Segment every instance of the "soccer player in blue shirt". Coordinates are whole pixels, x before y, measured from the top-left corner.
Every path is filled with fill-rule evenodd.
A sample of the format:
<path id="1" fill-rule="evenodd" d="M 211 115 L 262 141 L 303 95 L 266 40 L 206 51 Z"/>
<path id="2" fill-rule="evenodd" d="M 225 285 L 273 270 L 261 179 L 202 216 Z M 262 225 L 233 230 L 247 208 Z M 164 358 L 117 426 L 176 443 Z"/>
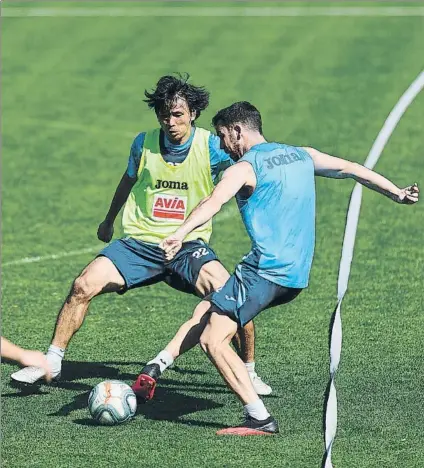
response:
<path id="1" fill-rule="evenodd" d="M 267 142 L 262 133 L 262 123 L 259 111 L 248 102 L 238 102 L 218 112 L 212 121 L 220 140 L 222 148 L 238 163 L 226 170 L 221 181 L 210 195 L 199 204 L 176 232 L 160 243 L 169 260 L 180 250 L 184 238 L 194 229 L 211 219 L 235 195 L 244 224 L 252 242 L 252 249 L 242 260 L 224 286 L 210 295 L 198 305 L 195 311 L 199 325 L 187 340 L 197 340 L 228 385 L 244 405 L 245 420 L 240 426 L 221 430 L 216 434 L 251 435 L 274 434 L 278 432 L 278 425 L 254 390 L 243 363 L 230 346 L 231 340 L 239 327 L 248 323 L 264 309 L 292 301 L 307 286 L 314 252 L 315 230 L 315 175 L 340 179 L 351 178 L 401 204 L 415 204 L 418 200 L 419 190 L 417 184 L 401 189 L 381 175 L 359 164 L 325 154 L 312 148 L 295 147 L 279 143 Z M 153 396 L 156 380 L 152 375 L 154 369 L 150 369 L 150 375 L 146 374 L 146 390 L 150 379 L 150 392 L 147 399 Z M 168 346 L 172 347 L 183 339 L 178 333 Z"/>

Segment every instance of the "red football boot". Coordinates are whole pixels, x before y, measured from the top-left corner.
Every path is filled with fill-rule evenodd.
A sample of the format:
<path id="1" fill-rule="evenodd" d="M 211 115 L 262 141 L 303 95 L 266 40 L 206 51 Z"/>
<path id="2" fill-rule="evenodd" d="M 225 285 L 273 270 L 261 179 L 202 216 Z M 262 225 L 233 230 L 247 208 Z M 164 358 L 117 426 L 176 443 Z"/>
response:
<path id="1" fill-rule="evenodd" d="M 154 395 L 155 390 L 157 381 L 161 374 L 160 368 L 158 364 L 153 363 L 145 366 L 136 380 L 131 387 L 139 401 L 146 402 L 152 399 Z"/>

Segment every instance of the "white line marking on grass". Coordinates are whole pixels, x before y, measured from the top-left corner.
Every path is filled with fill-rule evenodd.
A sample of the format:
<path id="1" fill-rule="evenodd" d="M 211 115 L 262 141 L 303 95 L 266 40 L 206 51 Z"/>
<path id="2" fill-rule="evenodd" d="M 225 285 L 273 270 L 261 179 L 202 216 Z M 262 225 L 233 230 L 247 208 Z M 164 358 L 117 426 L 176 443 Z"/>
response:
<path id="1" fill-rule="evenodd" d="M 332 468 L 331 453 L 337 429 L 337 401 L 336 388 L 334 384 L 336 372 L 340 361 L 342 342 L 341 304 L 346 293 L 351 266 L 362 197 L 362 186 L 358 182 L 354 187 L 349 205 L 338 278 L 338 301 L 336 309 L 332 316 L 333 324 L 330 337 L 330 377 L 328 398 L 325 410 L 325 452 L 323 460 L 323 468 Z M 424 87 L 424 70 L 410 86 L 398 101 L 386 120 L 372 147 L 364 165 L 371 169 L 375 166 L 389 139 L 401 118 L 409 106 Z"/>
<path id="2" fill-rule="evenodd" d="M 42 256 L 28 257 L 23 258 L 8 262 L 2 264 L 2 267 L 10 266 L 23 265 L 33 263 L 43 262 L 53 260 L 59 259 L 67 257 L 76 256 L 83 254 L 92 252 L 100 249 L 101 246 L 97 245 L 95 246 L 89 247 L 82 249 L 54 254 Z"/>
<path id="3" fill-rule="evenodd" d="M 359 17 L 363 16 L 372 17 L 424 16 L 424 7 L 301 7 L 185 7 L 181 8 L 173 7 L 154 8 L 144 7 L 112 7 L 108 8 L 100 6 L 96 8 L 66 7 L 62 8 L 24 8 L 4 7 L 1 12 L 3 17 L 308 17 L 339 17 L 348 16 Z"/>
<path id="4" fill-rule="evenodd" d="M 3 263 L 2 264 L 2 268 L 6 267 L 15 266 L 25 265 L 35 263 L 46 262 L 60 259 L 68 257 L 78 256 L 83 254 L 95 252 L 99 252 L 107 244 L 98 244 L 90 247 L 80 249 L 72 251 L 58 253 L 42 256 L 26 257 Z M 231 218 L 238 215 L 238 211 L 232 207 L 216 216 L 215 224 L 219 224 Z"/>

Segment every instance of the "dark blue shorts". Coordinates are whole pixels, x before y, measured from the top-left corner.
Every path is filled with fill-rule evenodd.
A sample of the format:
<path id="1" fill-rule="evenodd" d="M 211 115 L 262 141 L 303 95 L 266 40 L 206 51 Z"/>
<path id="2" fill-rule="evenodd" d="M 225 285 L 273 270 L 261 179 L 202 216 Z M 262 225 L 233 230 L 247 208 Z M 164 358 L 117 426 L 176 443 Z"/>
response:
<path id="1" fill-rule="evenodd" d="M 104 256 L 110 259 L 118 270 L 125 281 L 125 287 L 118 292 L 122 294 L 131 289 L 153 284 L 163 281 L 175 289 L 196 295 L 195 286 L 199 273 L 203 265 L 211 261 L 218 259 L 215 253 L 207 244 L 200 240 L 186 242 L 172 261 L 166 262 L 163 252 L 156 244 L 147 243 L 131 238 L 123 238 L 112 242 L 100 252 L 98 256 Z"/>
<path id="2" fill-rule="evenodd" d="M 285 287 L 272 282 L 262 277 L 258 274 L 257 270 L 244 263 L 240 263 L 233 274 L 222 288 L 208 296 L 208 300 L 218 308 L 223 314 L 227 315 L 241 326 L 244 326 L 263 310 L 272 307 L 287 303 L 293 300 L 303 289 Z"/>

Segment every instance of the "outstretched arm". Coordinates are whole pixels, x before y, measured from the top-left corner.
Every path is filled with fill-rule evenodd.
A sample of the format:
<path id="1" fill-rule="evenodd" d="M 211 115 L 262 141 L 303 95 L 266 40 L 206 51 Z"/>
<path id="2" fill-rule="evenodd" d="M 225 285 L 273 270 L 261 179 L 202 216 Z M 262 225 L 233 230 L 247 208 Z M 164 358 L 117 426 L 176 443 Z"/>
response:
<path id="1" fill-rule="evenodd" d="M 167 259 L 171 259 L 181 247 L 183 241 L 186 236 L 198 227 L 209 221 L 215 215 L 220 211 L 221 207 L 233 197 L 245 185 L 251 181 L 253 170 L 251 165 L 246 162 L 241 162 L 229 168 L 225 171 L 221 180 L 214 190 L 211 195 L 202 200 L 191 213 L 184 223 L 176 230 L 174 234 L 161 242 L 160 246 L 165 252 Z"/>
<path id="2" fill-rule="evenodd" d="M 416 183 L 412 185 L 402 189 L 398 187 L 388 179 L 374 171 L 367 168 L 357 163 L 349 161 L 323 153 L 315 149 L 309 148 L 302 148 L 307 151 L 313 160 L 315 168 L 315 174 L 319 176 L 334 178 L 352 178 L 363 185 L 388 197 L 398 203 L 405 204 L 412 204 L 418 201 L 419 193 L 419 189 Z"/>

